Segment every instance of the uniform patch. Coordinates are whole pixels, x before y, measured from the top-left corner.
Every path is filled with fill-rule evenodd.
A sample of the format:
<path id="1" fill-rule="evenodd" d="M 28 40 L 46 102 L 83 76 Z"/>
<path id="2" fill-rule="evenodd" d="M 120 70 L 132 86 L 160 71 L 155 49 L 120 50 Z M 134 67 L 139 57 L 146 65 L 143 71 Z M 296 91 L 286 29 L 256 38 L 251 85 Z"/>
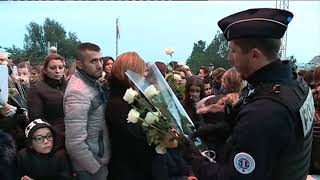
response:
<path id="1" fill-rule="evenodd" d="M 252 172 L 255 168 L 255 162 L 253 158 L 249 154 L 242 152 L 237 154 L 236 154 L 234 158 L 234 166 L 237 171 L 242 174 L 248 174 Z"/>
<path id="2" fill-rule="evenodd" d="M 309 88 L 309 92 L 307 97 L 305 101 L 299 110 L 302 123 L 303 127 L 303 132 L 305 137 L 308 133 L 309 133 L 312 127 L 314 116 L 315 110 L 314 106 L 314 102 L 312 94 L 312 92 Z"/>

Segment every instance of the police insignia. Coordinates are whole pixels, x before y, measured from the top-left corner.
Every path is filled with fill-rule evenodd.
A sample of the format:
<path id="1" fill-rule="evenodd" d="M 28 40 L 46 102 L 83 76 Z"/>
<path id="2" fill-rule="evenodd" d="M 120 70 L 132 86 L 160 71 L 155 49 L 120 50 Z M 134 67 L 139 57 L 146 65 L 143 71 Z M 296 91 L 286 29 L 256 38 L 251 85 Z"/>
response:
<path id="1" fill-rule="evenodd" d="M 242 152 L 237 154 L 236 154 L 234 158 L 234 166 L 237 171 L 242 174 L 248 174 L 252 172 L 255 168 L 255 162 L 253 158 L 249 154 Z"/>
<path id="2" fill-rule="evenodd" d="M 307 97 L 305 101 L 301 107 L 299 111 L 300 113 L 301 121 L 302 121 L 304 137 L 309 133 L 312 127 L 315 110 L 314 106 L 314 102 L 311 90 L 309 88 L 309 92 Z"/>

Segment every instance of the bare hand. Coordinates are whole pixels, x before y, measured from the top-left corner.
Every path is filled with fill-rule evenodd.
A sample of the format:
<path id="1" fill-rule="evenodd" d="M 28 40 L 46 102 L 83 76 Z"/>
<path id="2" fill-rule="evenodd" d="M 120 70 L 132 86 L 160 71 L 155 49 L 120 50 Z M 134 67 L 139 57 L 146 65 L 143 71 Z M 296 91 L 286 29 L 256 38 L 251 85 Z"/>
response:
<path id="1" fill-rule="evenodd" d="M 28 176 L 24 176 L 20 179 L 23 180 L 35 180 L 33 179 Z"/>
<path id="2" fill-rule="evenodd" d="M 197 109 L 197 113 L 199 114 L 212 113 L 218 112 L 222 112 L 224 111 L 224 107 L 227 102 L 228 102 L 234 105 L 235 104 L 238 102 L 239 98 L 239 94 L 237 93 L 230 93 L 218 100 L 219 101 L 215 104 L 209 105 L 210 106 L 205 106 L 201 104 L 200 103 Z"/>
<path id="3" fill-rule="evenodd" d="M 316 179 L 309 175 L 308 175 L 306 180 L 316 180 Z"/>
<path id="4" fill-rule="evenodd" d="M 208 96 L 202 99 L 196 104 L 196 108 L 199 109 L 205 107 L 205 104 L 207 100 L 213 97 L 215 97 L 215 95 L 212 95 Z"/>
<path id="5" fill-rule="evenodd" d="M 98 80 L 100 82 L 105 81 L 106 74 L 103 70 L 102 75 Z"/>
<path id="6" fill-rule="evenodd" d="M 187 180 L 196 180 L 198 179 L 194 176 L 189 176 Z"/>
<path id="7" fill-rule="evenodd" d="M 239 101 L 239 94 L 237 93 L 230 93 L 228 94 L 224 97 L 220 99 L 217 103 L 217 104 L 221 105 L 225 105 L 226 102 L 228 102 L 234 105 L 235 104 Z"/>
<path id="8" fill-rule="evenodd" d="M 180 137 L 179 136 L 176 130 L 173 129 L 169 131 L 169 134 L 165 135 L 164 140 L 163 138 L 163 143 L 166 148 L 170 149 L 177 148 L 178 146 L 178 140 L 176 140 Z"/>
<path id="9" fill-rule="evenodd" d="M 224 110 L 224 103 L 223 105 L 215 104 L 211 104 L 213 105 L 206 106 L 202 108 L 197 109 L 197 113 L 200 114 L 212 113 L 219 112 L 223 112 Z"/>
<path id="10" fill-rule="evenodd" d="M 11 116 L 11 115 L 15 114 L 15 113 L 17 109 L 17 108 L 7 103 L 1 110 L 0 108 L 0 114 L 7 117 L 7 116 Z"/>

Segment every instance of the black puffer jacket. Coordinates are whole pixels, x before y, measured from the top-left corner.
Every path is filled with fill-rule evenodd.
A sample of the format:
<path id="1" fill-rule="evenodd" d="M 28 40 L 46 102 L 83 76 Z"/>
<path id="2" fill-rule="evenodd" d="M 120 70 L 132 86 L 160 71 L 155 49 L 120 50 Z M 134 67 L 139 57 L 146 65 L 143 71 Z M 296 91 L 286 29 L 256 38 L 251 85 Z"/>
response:
<path id="1" fill-rule="evenodd" d="M 16 162 L 15 160 L 16 150 L 13 138 L 8 134 L 0 130 L 0 179 L 3 180 L 12 180 L 16 178 L 15 176 L 16 174 L 15 169 L 16 171 Z"/>
<path id="2" fill-rule="evenodd" d="M 11 135 L 14 140 L 16 144 L 17 150 L 19 150 L 25 147 L 25 137 L 24 130 L 27 125 L 27 116 L 23 113 L 21 109 L 18 109 L 16 113 L 13 116 L 7 117 L 0 115 L 0 130 L 2 130 L 7 133 Z"/>
<path id="3" fill-rule="evenodd" d="M 127 119 L 128 113 L 131 108 L 129 104 L 122 99 L 126 91 L 129 87 L 126 82 L 124 82 L 111 78 L 110 83 L 110 94 L 107 105 L 106 114 L 106 120 L 107 126 L 110 130 L 111 150 L 112 156 L 109 165 L 108 164 L 109 172 L 108 179 L 115 180 L 152 180 L 151 174 L 152 170 L 152 158 L 154 150 L 148 145 L 147 140 L 145 134 L 140 125 L 131 123 L 127 123 Z"/>
<path id="4" fill-rule="evenodd" d="M 64 133 L 65 129 L 64 122 L 63 98 L 67 83 L 64 79 L 58 80 L 53 80 L 45 76 L 44 75 L 44 79 L 34 84 L 31 88 L 27 98 L 29 118 L 30 121 L 40 118 L 45 121 L 51 124 L 54 128 L 58 135 L 57 143 L 61 143 L 61 147 L 64 143 Z"/>
<path id="5" fill-rule="evenodd" d="M 152 170 L 153 179 L 156 180 L 187 180 L 189 176 L 194 176 L 191 166 L 188 166 L 186 162 L 184 160 L 178 149 L 167 149 L 167 153 L 163 154 L 156 154 L 153 159 Z"/>
<path id="6" fill-rule="evenodd" d="M 68 180 L 72 178 L 71 174 L 71 170 L 70 163 L 68 159 L 64 150 L 63 149 L 56 151 L 54 151 L 48 154 L 42 154 L 38 153 L 31 149 L 26 148 L 18 152 L 17 159 L 17 169 L 18 179 L 26 175 L 33 179 L 40 180 Z"/>

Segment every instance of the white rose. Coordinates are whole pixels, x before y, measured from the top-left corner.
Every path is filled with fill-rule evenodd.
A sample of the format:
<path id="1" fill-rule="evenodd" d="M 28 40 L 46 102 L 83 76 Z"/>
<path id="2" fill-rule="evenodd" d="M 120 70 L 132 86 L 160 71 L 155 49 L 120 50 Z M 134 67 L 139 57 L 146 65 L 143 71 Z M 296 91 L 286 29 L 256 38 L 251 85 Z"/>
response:
<path id="1" fill-rule="evenodd" d="M 174 49 L 172 48 L 166 48 L 165 51 L 166 54 L 171 56 L 174 52 Z"/>
<path id="2" fill-rule="evenodd" d="M 127 123 L 137 123 L 139 119 L 138 119 L 140 115 L 140 114 L 137 110 L 133 108 L 134 109 L 132 109 L 129 111 L 127 121 L 128 119 Z"/>
<path id="3" fill-rule="evenodd" d="M 145 123 L 144 121 L 142 125 L 147 126 L 152 125 L 150 124 L 154 124 L 155 121 L 159 121 L 159 117 L 157 116 L 159 116 L 159 112 L 148 112 L 145 118 Z"/>
<path id="4" fill-rule="evenodd" d="M 151 85 L 147 87 L 144 92 L 147 98 L 151 98 L 154 97 L 154 96 L 159 94 L 159 91 L 153 86 L 155 85 Z"/>
<path id="5" fill-rule="evenodd" d="M 137 94 L 139 93 L 131 88 L 130 88 L 128 89 L 127 90 L 123 98 L 124 100 L 130 104 L 134 101 L 135 96 L 139 95 Z"/>

